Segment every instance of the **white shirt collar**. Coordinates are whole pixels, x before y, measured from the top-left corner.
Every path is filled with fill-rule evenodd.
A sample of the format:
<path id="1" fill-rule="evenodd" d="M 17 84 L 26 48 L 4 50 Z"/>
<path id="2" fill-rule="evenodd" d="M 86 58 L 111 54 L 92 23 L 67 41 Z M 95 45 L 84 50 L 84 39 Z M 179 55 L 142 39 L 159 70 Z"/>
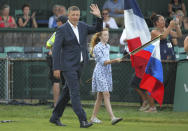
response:
<path id="1" fill-rule="evenodd" d="M 70 23 L 71 28 L 77 28 L 78 25 L 76 25 L 76 27 L 68 20 L 69 25 Z"/>
<path id="2" fill-rule="evenodd" d="M 78 43 L 80 43 L 79 36 L 78 26 L 75 27 L 72 23 L 71 25 L 71 23 L 68 19 L 68 22 L 70 25 L 78 41 Z"/>
<path id="3" fill-rule="evenodd" d="M 79 44 L 80 44 L 79 36 L 78 25 L 75 27 L 68 19 L 68 22 L 70 25 L 77 39 Z M 81 51 L 81 57 L 80 62 L 83 62 L 83 56 Z"/>

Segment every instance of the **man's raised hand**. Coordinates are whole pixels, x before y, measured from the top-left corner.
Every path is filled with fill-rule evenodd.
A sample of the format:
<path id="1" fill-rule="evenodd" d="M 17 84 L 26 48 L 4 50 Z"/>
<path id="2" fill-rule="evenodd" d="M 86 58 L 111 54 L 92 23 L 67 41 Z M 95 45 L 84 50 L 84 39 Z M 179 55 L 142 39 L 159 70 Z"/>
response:
<path id="1" fill-rule="evenodd" d="M 91 4 L 90 7 L 91 10 L 90 13 L 100 18 L 101 18 L 101 14 L 99 9 L 97 5 L 95 4 Z"/>

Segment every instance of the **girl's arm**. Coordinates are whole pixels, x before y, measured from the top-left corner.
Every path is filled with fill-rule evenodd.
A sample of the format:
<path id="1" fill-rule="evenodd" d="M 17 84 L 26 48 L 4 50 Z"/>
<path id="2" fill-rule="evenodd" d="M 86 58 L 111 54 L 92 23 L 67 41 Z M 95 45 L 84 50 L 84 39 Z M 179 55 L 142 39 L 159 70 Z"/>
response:
<path id="1" fill-rule="evenodd" d="M 119 63 L 123 60 L 120 58 L 118 58 L 116 59 L 104 61 L 104 65 L 115 63 Z"/>

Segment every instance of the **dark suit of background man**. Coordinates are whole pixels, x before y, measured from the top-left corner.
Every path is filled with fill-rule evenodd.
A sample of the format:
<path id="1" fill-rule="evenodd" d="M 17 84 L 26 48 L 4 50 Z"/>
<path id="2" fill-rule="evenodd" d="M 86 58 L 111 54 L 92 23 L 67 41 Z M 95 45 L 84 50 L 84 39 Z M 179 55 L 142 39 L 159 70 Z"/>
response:
<path id="1" fill-rule="evenodd" d="M 58 78 L 60 77 L 60 72 L 62 71 L 64 77 L 66 82 L 66 85 L 62 92 L 62 94 L 59 99 L 53 111 L 52 115 L 50 119 L 50 122 L 55 124 L 59 126 L 66 126 L 60 122 L 60 117 L 61 117 L 68 102 L 71 98 L 72 107 L 78 118 L 80 123 L 80 127 L 82 128 L 86 128 L 91 126 L 92 124 L 87 121 L 86 114 L 81 105 L 80 98 L 80 75 L 82 66 L 82 62 L 84 64 L 88 62 L 87 36 L 90 34 L 98 32 L 102 30 L 102 25 L 103 19 L 102 21 L 100 10 L 99 10 L 97 5 L 92 4 L 90 7 L 91 9 L 91 14 L 95 15 L 97 18 L 97 22 L 96 26 L 90 26 L 83 22 L 79 22 L 80 15 L 80 11 L 78 7 L 74 6 L 70 7 L 68 10 L 68 21 L 62 26 L 57 30 L 55 42 L 53 48 L 53 64 L 54 76 Z"/>

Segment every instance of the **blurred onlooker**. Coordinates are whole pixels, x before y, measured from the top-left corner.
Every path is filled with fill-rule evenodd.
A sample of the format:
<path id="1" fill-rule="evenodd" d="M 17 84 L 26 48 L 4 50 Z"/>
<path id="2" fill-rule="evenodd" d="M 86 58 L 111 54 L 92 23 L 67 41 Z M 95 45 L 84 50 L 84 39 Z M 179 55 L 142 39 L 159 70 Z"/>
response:
<path id="1" fill-rule="evenodd" d="M 187 19 L 187 17 L 184 16 L 184 14 L 182 10 L 177 10 L 174 17 L 175 19 L 178 18 L 179 20 L 180 28 L 183 29 L 187 30 L 188 29 L 188 24 L 185 19 Z M 177 17 L 175 18 L 175 17 Z"/>
<path id="2" fill-rule="evenodd" d="M 171 20 L 169 25 L 166 29 L 165 24 L 165 20 L 163 16 L 161 15 L 155 14 L 151 16 L 151 19 L 154 25 L 154 29 L 151 32 L 151 37 L 154 38 L 162 34 L 160 42 L 160 49 L 161 59 L 164 60 L 175 60 L 175 53 L 173 49 L 173 44 L 172 46 L 171 39 L 174 38 L 178 38 L 182 37 L 181 29 L 180 28 L 179 24 L 179 20 L 177 17 L 175 20 Z"/>
<path id="3" fill-rule="evenodd" d="M 187 36 L 184 41 L 184 49 L 188 54 L 188 36 Z"/>
<path id="4" fill-rule="evenodd" d="M 110 17 L 109 14 L 109 10 L 107 9 L 103 9 L 102 14 L 104 19 L 103 20 L 103 28 L 109 28 L 114 29 L 118 29 L 118 27 L 115 20 L 113 19 L 115 18 Z"/>
<path id="5" fill-rule="evenodd" d="M 15 22 L 15 19 L 11 16 L 9 16 L 10 8 L 10 6 L 5 4 L 6 5 L 3 5 L 0 11 L 1 11 L 0 14 L 1 12 L 0 17 L 0 28 L 16 28 L 17 26 Z"/>
<path id="6" fill-rule="evenodd" d="M 49 19 L 48 27 L 51 28 L 57 28 L 57 25 L 56 20 L 58 16 L 59 12 L 60 5 L 59 7 L 59 5 L 54 5 L 52 10 L 53 12 L 53 17 L 52 15 Z"/>
<path id="7" fill-rule="evenodd" d="M 124 25 L 124 0 L 107 0 L 104 4 L 103 9 L 108 9 L 109 11 L 109 15 L 115 19 L 117 24 L 119 27 L 123 27 Z"/>
<path id="8" fill-rule="evenodd" d="M 188 26 L 187 17 L 184 17 L 184 12 L 183 14 L 182 10 L 177 10 L 175 14 L 173 19 L 176 20 L 177 17 L 179 20 L 179 25 L 181 30 L 187 30 L 188 28 Z M 172 42 L 174 46 L 183 46 L 183 42 L 185 38 L 185 36 L 184 36 L 180 38 L 172 38 Z"/>
<path id="9" fill-rule="evenodd" d="M 185 17 L 183 21 L 184 25 L 184 29 L 187 30 L 188 30 L 188 17 Z"/>
<path id="10" fill-rule="evenodd" d="M 53 72 L 52 65 L 53 61 L 52 56 L 52 48 L 54 44 L 55 40 L 55 36 L 56 32 L 54 32 L 52 36 L 50 38 L 46 43 L 46 48 L 50 49 L 50 50 L 47 56 L 47 61 L 50 68 L 49 77 L 50 81 L 51 80 L 53 88 L 53 96 L 54 102 L 53 107 L 55 107 L 59 97 L 60 91 L 60 79 L 57 78 L 53 76 Z M 56 20 L 58 27 L 59 27 L 65 23 L 66 23 L 66 22 L 68 18 L 65 16 L 59 16 Z M 62 75 L 63 80 L 62 78 L 61 82 L 63 86 L 65 83 L 64 77 Z"/>
<path id="11" fill-rule="evenodd" d="M 19 17 L 18 20 L 18 25 L 19 27 L 30 28 L 32 27 L 37 28 L 38 26 L 35 18 L 36 12 L 33 12 L 31 16 L 29 15 L 30 13 L 30 5 L 26 4 L 25 5 L 24 4 L 22 8 L 23 16 Z"/>
<path id="12" fill-rule="evenodd" d="M 168 4 L 168 8 L 169 16 L 172 17 L 174 15 L 177 10 L 182 10 L 184 14 L 185 17 L 186 15 L 186 9 L 185 4 L 181 1 L 183 0 L 170 0 L 172 1 Z"/>
<path id="13" fill-rule="evenodd" d="M 65 7 L 66 6 L 60 5 L 59 7 L 59 11 L 58 16 L 63 16 L 61 15 L 66 16 L 67 16 L 67 11 Z"/>

